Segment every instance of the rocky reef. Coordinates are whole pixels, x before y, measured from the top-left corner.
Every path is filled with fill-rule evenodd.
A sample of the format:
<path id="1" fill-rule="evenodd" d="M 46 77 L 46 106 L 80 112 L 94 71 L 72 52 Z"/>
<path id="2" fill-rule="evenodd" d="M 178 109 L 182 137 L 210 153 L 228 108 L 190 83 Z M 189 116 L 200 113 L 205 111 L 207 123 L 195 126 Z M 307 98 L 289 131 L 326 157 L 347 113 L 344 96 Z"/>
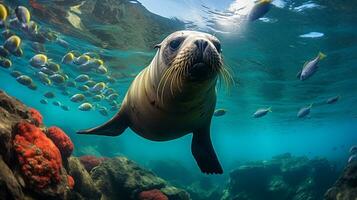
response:
<path id="1" fill-rule="evenodd" d="M 65 132 L 58 127 L 52 127 L 48 128 L 43 124 L 41 115 L 37 110 L 27 107 L 17 100 L 0 91 L 0 199 L 8 200 L 55 199 L 78 199 L 93 200 L 97 199 L 110 200 L 163 200 L 167 199 L 178 200 L 189 200 L 190 198 L 187 192 L 170 185 L 164 180 L 158 177 L 153 173 L 140 167 L 136 164 L 124 157 L 108 158 L 97 158 L 89 156 L 78 158 L 71 155 L 74 147 L 72 142 Z"/>
<path id="2" fill-rule="evenodd" d="M 333 166 L 325 159 L 309 159 L 306 157 L 294 157 L 289 154 L 285 154 L 274 157 L 272 160 L 266 161 L 248 163 L 231 172 L 229 182 L 226 189 L 223 192 L 222 200 L 259 200 L 263 199 L 286 200 L 319 200 L 323 199 L 324 193 L 333 183 L 336 179 L 337 173 Z"/>
<path id="3" fill-rule="evenodd" d="M 183 29 L 185 24 L 177 20 L 164 18 L 150 12 L 142 5 L 138 1 L 120 0 L 89 0 L 85 1 L 79 0 L 62 0 L 50 1 L 30 0 L 29 5 L 33 10 L 33 15 L 41 20 L 55 27 L 59 32 L 76 37 L 84 39 L 98 46 L 105 48 L 113 48 L 125 50 L 129 49 L 142 50 L 150 49 L 162 39 L 166 35 L 176 30 Z"/>
<path id="4" fill-rule="evenodd" d="M 326 200 L 353 200 L 357 199 L 357 161 L 355 160 L 354 160 L 347 165 L 341 175 L 333 186 L 326 192 L 325 197 Z"/>

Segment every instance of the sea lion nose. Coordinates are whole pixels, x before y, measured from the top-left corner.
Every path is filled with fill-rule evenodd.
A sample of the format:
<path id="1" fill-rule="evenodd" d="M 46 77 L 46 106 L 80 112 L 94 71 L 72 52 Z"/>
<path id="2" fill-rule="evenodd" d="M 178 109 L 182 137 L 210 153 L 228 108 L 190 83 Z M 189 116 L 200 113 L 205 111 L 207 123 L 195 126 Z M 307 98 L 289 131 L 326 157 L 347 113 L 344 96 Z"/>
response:
<path id="1" fill-rule="evenodd" d="M 198 39 L 200 40 L 197 40 L 194 42 L 200 51 L 201 52 L 203 53 L 207 46 L 208 46 L 208 42 L 207 41 L 203 39 Z"/>

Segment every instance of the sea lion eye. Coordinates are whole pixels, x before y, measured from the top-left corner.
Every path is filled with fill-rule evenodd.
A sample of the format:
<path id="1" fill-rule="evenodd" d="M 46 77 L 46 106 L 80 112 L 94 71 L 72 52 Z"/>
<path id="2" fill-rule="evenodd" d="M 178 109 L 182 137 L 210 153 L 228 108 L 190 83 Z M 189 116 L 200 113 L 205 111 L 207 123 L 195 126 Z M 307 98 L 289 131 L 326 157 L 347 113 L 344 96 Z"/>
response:
<path id="1" fill-rule="evenodd" d="M 177 38 L 173 40 L 169 43 L 169 45 L 171 49 L 171 50 L 175 50 L 178 49 L 178 48 L 182 42 L 183 40 L 183 38 Z"/>

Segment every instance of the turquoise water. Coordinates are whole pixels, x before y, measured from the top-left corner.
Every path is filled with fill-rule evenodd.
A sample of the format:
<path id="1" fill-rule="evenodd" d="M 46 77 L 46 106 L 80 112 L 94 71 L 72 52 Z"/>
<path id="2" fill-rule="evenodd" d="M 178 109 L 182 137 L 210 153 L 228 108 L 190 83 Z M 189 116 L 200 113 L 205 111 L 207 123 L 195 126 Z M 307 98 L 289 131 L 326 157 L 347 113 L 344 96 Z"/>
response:
<path id="1" fill-rule="evenodd" d="M 226 115 L 212 118 L 211 136 L 217 154 L 226 172 L 235 167 L 237 162 L 268 159 L 275 155 L 287 152 L 297 155 L 305 155 L 309 157 L 324 157 L 343 166 L 347 161 L 349 147 L 355 144 L 357 137 L 357 77 L 357 40 L 355 23 L 357 19 L 356 6 L 353 2 L 311 1 L 276 1 L 263 20 L 247 23 L 242 20 L 239 14 L 234 14 L 232 10 L 233 1 L 226 0 L 219 4 L 212 1 L 185 1 L 179 4 L 177 2 L 141 1 L 150 11 L 165 17 L 175 17 L 186 22 L 186 28 L 211 33 L 221 40 L 225 63 L 232 69 L 236 83 L 228 92 L 223 88 L 218 90 L 217 108 L 227 109 Z M 14 30 L 23 40 L 22 47 L 24 51 L 24 57 L 10 57 L 14 65 L 9 69 L 0 68 L 0 88 L 28 105 L 42 112 L 46 126 L 56 125 L 64 129 L 75 143 L 75 155 L 91 154 L 110 157 L 120 155 L 124 155 L 143 165 L 152 160 L 177 160 L 195 173 L 200 173 L 191 154 L 191 134 L 176 140 L 164 142 L 153 142 L 140 137 L 128 129 L 123 135 L 114 138 L 97 136 L 75 135 L 75 131 L 99 125 L 109 119 L 116 113 L 110 111 L 108 116 L 103 116 L 96 110 L 85 112 L 76 109 L 80 104 L 71 102 L 68 96 L 62 95 L 60 87 L 42 85 L 33 74 L 36 70 L 30 67 L 29 59 L 36 54 L 30 47 L 31 41 L 20 31 Z M 68 42 L 70 47 L 66 48 L 53 41 L 45 43 L 46 55 L 55 62 L 59 63 L 64 55 L 71 50 L 77 50 L 81 52 L 98 52 L 108 68 L 110 74 L 126 74 L 110 86 L 118 91 L 120 101 L 124 96 L 133 78 L 130 74 L 136 74 L 148 65 L 156 50 L 149 48 L 104 48 L 91 41 L 70 33 L 62 33 L 58 24 L 54 25 L 33 13 L 33 19 L 43 27 L 47 27 L 59 32 L 60 38 Z M 313 59 L 320 51 L 328 56 L 321 61 L 319 71 L 306 81 L 297 80 L 296 75 L 306 61 Z M 9 73 L 13 70 L 17 70 L 32 77 L 39 87 L 35 92 L 18 83 Z M 262 118 L 256 119 L 251 116 L 258 108 L 272 107 L 272 112 Z M 300 119 L 295 116 L 300 108 L 312 104 L 311 114 L 306 118 Z M 73 69 L 73 65 L 61 65 L 63 72 L 73 79 L 81 73 Z M 44 92 L 53 91 L 57 96 L 46 105 L 40 103 Z M 70 111 L 65 111 L 51 104 L 55 100 L 70 107 Z M 324 103 L 329 97 L 342 96 L 336 104 L 328 105 Z M 36 12 L 28 2 L 12 2 L 13 6 L 21 4 L 26 5 L 32 12 Z M 95 81 L 106 80 L 104 75 L 90 74 Z M 172 12 L 160 11 L 159 7 L 167 4 L 168 8 L 176 8 Z M 96 28 L 101 27 L 105 30 L 105 24 L 93 24 Z M 70 88 L 69 92 L 74 95 L 78 90 Z M 46 1 L 37 1 L 40 5 L 47 6 Z M 157 36 L 162 39 L 168 34 Z M 188 10 L 187 14 L 183 14 L 183 10 Z M 312 32 L 319 32 L 314 34 L 304 35 Z M 1 36 L 0 43 L 5 41 Z M 227 11 L 231 5 L 231 12 Z"/>

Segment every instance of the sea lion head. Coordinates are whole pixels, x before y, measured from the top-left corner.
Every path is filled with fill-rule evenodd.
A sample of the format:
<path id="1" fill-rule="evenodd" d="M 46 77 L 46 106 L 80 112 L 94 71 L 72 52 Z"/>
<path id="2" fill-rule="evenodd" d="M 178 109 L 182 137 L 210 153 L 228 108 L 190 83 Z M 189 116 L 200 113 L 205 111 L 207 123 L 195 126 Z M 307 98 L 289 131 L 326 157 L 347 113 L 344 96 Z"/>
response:
<path id="1" fill-rule="evenodd" d="M 177 88 L 180 92 L 185 85 L 190 85 L 200 83 L 207 85 L 215 85 L 217 78 L 221 74 L 225 79 L 229 74 L 223 64 L 221 45 L 220 41 L 215 36 L 205 33 L 194 31 L 178 31 L 171 34 L 159 44 L 155 46 L 159 48 L 159 50 L 156 56 L 156 62 L 159 62 L 161 67 L 164 66 L 163 72 L 160 77 L 160 80 L 158 86 L 158 91 L 168 87 L 169 87 L 172 94 Z"/>

